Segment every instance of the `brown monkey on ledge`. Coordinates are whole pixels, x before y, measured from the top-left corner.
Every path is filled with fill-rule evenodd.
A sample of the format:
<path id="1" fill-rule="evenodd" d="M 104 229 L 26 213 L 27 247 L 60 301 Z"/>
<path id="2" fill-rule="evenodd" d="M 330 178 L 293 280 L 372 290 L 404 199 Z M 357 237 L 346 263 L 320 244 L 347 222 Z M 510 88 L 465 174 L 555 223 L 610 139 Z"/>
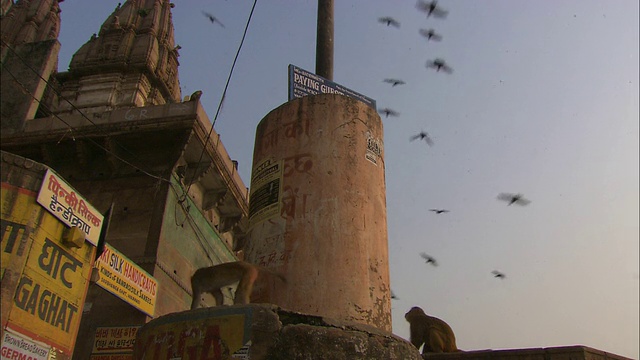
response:
<path id="1" fill-rule="evenodd" d="M 286 278 L 282 275 L 267 268 L 261 267 L 242 261 L 235 261 L 198 269 L 191 278 L 191 285 L 193 294 L 191 307 L 192 311 L 200 305 L 201 297 L 202 293 L 209 293 L 213 295 L 217 306 L 223 305 L 223 297 L 221 288 L 238 282 L 233 304 L 249 304 L 254 282 L 257 279 L 259 272 L 264 272 L 274 275 L 286 283 Z"/>
<path id="2" fill-rule="evenodd" d="M 461 351 L 457 349 L 454 332 L 447 323 L 440 319 L 426 315 L 420 307 L 413 307 L 405 314 L 405 318 L 410 324 L 410 342 L 419 349 L 424 342 L 422 354 L 431 353 L 454 352 Z"/>

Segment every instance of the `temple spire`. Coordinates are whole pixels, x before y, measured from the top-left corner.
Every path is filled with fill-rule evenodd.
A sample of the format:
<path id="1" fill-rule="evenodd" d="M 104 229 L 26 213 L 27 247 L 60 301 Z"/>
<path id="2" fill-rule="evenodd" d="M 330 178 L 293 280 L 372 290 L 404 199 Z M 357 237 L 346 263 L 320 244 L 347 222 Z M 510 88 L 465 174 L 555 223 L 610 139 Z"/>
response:
<path id="1" fill-rule="evenodd" d="M 107 17 L 97 34 L 90 35 L 89 40 L 74 54 L 69 67 L 69 72 L 61 75 L 62 95 L 73 102 L 75 106 L 88 112 L 106 111 L 122 107 L 157 105 L 180 101 L 181 95 L 178 74 L 178 50 L 175 45 L 171 8 L 175 7 L 167 0 L 129 0 L 117 6 L 111 15 Z M 58 112 L 73 111 L 70 105 L 60 102 Z"/>

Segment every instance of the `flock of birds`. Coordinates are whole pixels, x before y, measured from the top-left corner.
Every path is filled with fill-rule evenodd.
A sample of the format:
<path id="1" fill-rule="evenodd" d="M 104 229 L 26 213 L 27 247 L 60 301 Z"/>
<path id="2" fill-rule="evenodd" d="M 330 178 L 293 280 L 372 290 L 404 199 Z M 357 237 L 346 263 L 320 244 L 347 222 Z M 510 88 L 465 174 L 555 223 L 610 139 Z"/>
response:
<path id="1" fill-rule="evenodd" d="M 423 0 L 419 0 L 416 6 L 419 11 L 426 13 L 427 18 L 433 17 L 436 18 L 445 18 L 449 12 L 438 6 L 438 0 L 433 0 L 428 2 Z M 438 72 L 442 71 L 448 74 L 453 74 L 453 69 L 441 58 L 436 58 L 432 60 L 428 60 L 425 67 L 434 69 Z M 419 29 L 419 33 L 429 41 L 441 41 L 443 36 L 437 33 L 432 27 L 428 29 Z M 433 142 L 429 135 L 426 131 L 422 131 L 409 139 L 412 141 L 417 140 L 424 140 L 429 146 L 433 146 Z M 389 16 L 379 17 L 378 21 L 388 26 L 392 26 L 398 28 L 400 27 L 400 22 Z M 393 87 L 406 84 L 403 80 L 391 78 L 387 78 L 382 81 L 389 84 Z M 395 117 L 399 116 L 398 112 L 389 108 L 383 108 L 378 111 L 386 117 L 392 116 Z"/>
<path id="2" fill-rule="evenodd" d="M 424 0 L 418 0 L 416 7 L 419 11 L 426 13 L 427 18 L 433 17 L 443 19 L 448 15 L 448 12 L 440 7 L 437 0 L 426 1 Z M 527 206 L 531 201 L 526 199 L 523 194 L 517 193 L 501 193 L 497 195 L 497 200 L 506 201 L 508 206 L 514 205 Z M 449 64 L 441 57 L 426 61 L 426 69 L 433 69 L 437 72 L 442 72 L 448 74 L 452 74 L 453 70 Z M 419 33 L 429 41 L 442 41 L 443 36 L 435 31 L 432 27 L 428 29 L 419 29 Z M 419 140 L 424 141 L 430 146 L 435 145 L 428 132 L 422 130 L 417 134 L 410 137 L 409 141 Z M 378 21 L 387 26 L 400 27 L 400 22 L 392 17 L 389 16 L 379 17 Z M 438 263 L 434 257 L 424 252 L 420 253 L 426 264 L 436 267 Z M 399 116 L 399 112 L 389 108 L 383 108 L 378 111 L 387 118 L 391 116 L 395 117 Z M 404 80 L 392 78 L 387 78 L 382 81 L 394 87 L 406 84 Z M 493 270 L 491 273 L 493 277 L 501 280 L 506 279 L 506 274 L 498 270 Z M 434 208 L 428 210 L 438 215 L 448 213 L 451 210 Z M 398 299 L 395 293 L 391 290 L 391 299 Z"/>
<path id="3" fill-rule="evenodd" d="M 531 201 L 525 198 L 523 194 L 501 193 L 497 195 L 497 199 L 507 202 L 507 206 L 510 206 L 514 204 L 522 206 L 528 205 Z M 423 252 L 419 254 L 425 261 L 426 264 L 430 264 L 433 266 L 439 266 L 435 258 Z M 504 273 L 494 269 L 491 273 L 492 273 L 495 278 L 501 279 L 505 279 L 507 277 Z M 441 214 L 450 212 L 450 210 L 433 208 L 428 210 L 437 214 Z M 394 295 L 392 294 L 392 298 L 398 298 Z"/>

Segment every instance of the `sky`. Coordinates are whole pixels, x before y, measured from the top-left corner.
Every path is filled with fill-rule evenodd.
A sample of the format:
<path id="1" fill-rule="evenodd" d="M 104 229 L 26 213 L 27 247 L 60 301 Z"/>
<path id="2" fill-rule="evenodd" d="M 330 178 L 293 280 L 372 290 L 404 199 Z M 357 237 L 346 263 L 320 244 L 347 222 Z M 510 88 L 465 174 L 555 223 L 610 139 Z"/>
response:
<path id="1" fill-rule="evenodd" d="M 409 326 L 403 315 L 414 305 L 452 325 L 460 350 L 500 349 L 583 345 L 629 357 L 639 359 L 639 37 L 638 0 L 597 1 L 593 0 L 533 1 L 515 0 L 440 0 L 439 5 L 449 13 L 445 19 L 429 18 L 417 10 L 415 0 L 336 0 L 335 5 L 334 81 L 376 100 L 379 109 L 387 107 L 399 112 L 398 117 L 383 117 L 389 257 L 391 287 L 399 299 L 392 301 L 393 334 L 409 339 Z M 247 187 L 249 183 L 256 126 L 265 115 L 287 101 L 287 66 L 291 64 L 315 72 L 316 1 L 258 0 L 215 127 Z M 173 13 L 176 43 L 181 46 L 179 75 L 183 96 L 202 90 L 202 104 L 213 121 L 253 3 L 247 0 L 177 1 Z M 97 31 L 119 1 L 62 1 L 59 71 L 65 71 L 74 52 Z M 510 206 L 496 198 L 500 192 L 521 193 L 532 202 L 527 206 Z M 453 67 L 453 74 L 433 71 L 424 65 L 438 56 Z M 428 41 L 418 33 L 420 28 L 432 28 L 443 37 L 441 42 Z M 423 130 L 430 134 L 434 146 L 408 139 Z M 379 23 L 382 16 L 390 16 L 400 22 L 399 28 Z M 438 259 L 437 268 L 423 262 L 421 251 Z M 382 80 L 386 78 L 401 78 L 406 84 L 393 87 Z M 210 23 L 201 11 L 215 15 L 225 26 Z M 506 273 L 506 279 L 493 278 L 492 269 Z M 451 212 L 436 215 L 431 208 L 446 208 Z"/>

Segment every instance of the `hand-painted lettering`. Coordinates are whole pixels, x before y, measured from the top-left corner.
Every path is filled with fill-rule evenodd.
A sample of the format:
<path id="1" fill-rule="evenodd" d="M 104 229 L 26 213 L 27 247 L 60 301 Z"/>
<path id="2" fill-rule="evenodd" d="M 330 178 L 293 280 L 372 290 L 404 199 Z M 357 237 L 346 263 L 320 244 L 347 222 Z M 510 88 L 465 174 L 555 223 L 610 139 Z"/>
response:
<path id="1" fill-rule="evenodd" d="M 65 274 L 69 270 L 74 273 L 78 267 L 82 268 L 83 264 L 64 249 L 49 239 L 47 237 L 43 246 L 41 255 L 38 259 L 38 264 L 42 270 L 44 270 L 52 279 L 56 279 L 58 275 L 58 271 L 60 271 L 60 279 L 67 288 L 71 289 L 73 284 L 68 280 Z"/>
<path id="2" fill-rule="evenodd" d="M 0 225 L 2 229 L 2 243 L 5 244 L 3 251 L 6 253 L 13 253 L 14 247 L 16 243 L 16 240 L 21 239 L 27 234 L 25 225 L 20 224 L 9 221 L 2 219 Z M 18 253 L 15 255 L 22 256 L 22 250 L 18 246 Z"/>
<path id="3" fill-rule="evenodd" d="M 77 307 L 48 289 L 36 283 L 24 275 L 19 282 L 14 301 L 15 305 L 20 309 L 33 315 L 37 315 L 41 320 L 68 333 L 73 319 L 77 311 Z"/>

